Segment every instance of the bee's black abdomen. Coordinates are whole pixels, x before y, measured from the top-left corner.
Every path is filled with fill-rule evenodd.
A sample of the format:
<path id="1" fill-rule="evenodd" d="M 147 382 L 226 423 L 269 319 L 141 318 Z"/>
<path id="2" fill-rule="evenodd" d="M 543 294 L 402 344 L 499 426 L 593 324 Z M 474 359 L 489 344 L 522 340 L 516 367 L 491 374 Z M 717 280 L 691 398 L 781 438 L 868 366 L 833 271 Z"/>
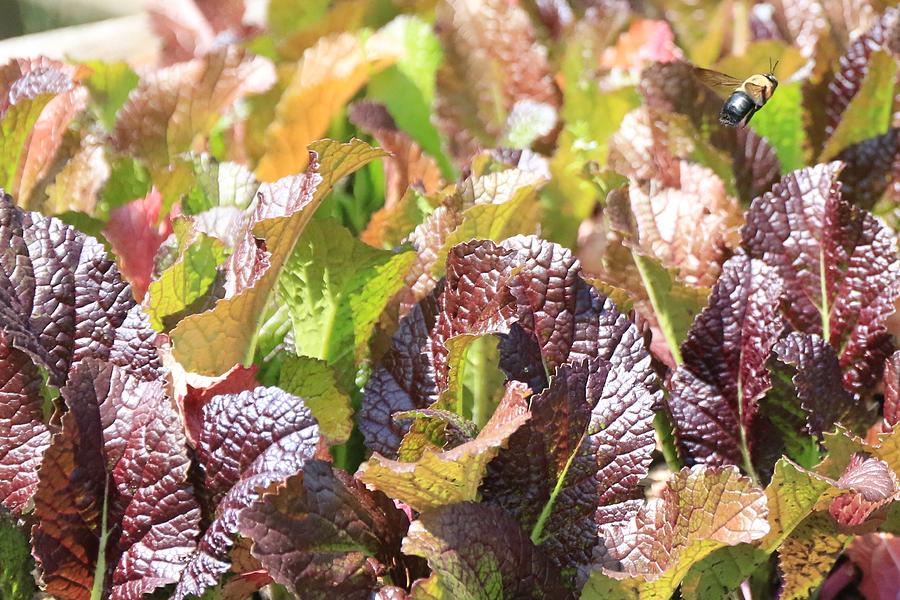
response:
<path id="1" fill-rule="evenodd" d="M 719 116 L 719 120 L 721 124 L 732 127 L 736 127 L 741 121 L 757 107 L 750 96 L 746 93 L 742 91 L 735 91 L 726 101 L 722 108 Z"/>

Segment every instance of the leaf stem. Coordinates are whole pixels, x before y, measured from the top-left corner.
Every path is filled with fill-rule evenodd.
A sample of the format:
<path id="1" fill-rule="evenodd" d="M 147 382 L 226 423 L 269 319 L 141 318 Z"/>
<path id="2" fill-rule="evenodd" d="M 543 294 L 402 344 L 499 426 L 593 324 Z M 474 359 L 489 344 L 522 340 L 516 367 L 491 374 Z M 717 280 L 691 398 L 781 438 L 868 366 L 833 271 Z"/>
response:
<path id="1" fill-rule="evenodd" d="M 668 414 L 665 410 L 661 410 L 655 413 L 654 422 L 654 427 L 657 431 L 662 453 L 669 469 L 673 472 L 678 472 L 683 466 L 678 456 L 673 433 L 674 427 Z"/>
<path id="2" fill-rule="evenodd" d="M 544 506 L 530 534 L 530 539 L 534 545 L 538 545 L 541 541 L 543 530 L 549 517 L 552 512 L 556 499 L 562 488 L 568 471 L 584 440 L 583 434 L 577 446 L 568 458 L 561 473 L 558 475 L 556 483 L 548 501 Z"/>
<path id="3" fill-rule="evenodd" d="M 477 340 L 469 349 L 471 365 L 473 371 L 471 381 L 473 397 L 472 419 L 479 429 L 483 427 L 492 414 L 494 409 L 487 383 L 487 375 L 488 363 L 487 359 L 488 349 L 486 345 L 491 338 L 484 337 Z"/>
<path id="4" fill-rule="evenodd" d="M 642 280 L 643 287 L 647 292 L 649 298 L 654 312 L 657 316 L 660 327 L 676 365 L 681 365 L 683 361 L 676 333 L 669 318 L 659 318 L 659 316 L 664 314 L 662 310 L 662 300 L 659 296 L 655 287 L 652 283 L 652 279 L 647 266 L 645 257 L 632 250 L 631 253 L 635 264 Z"/>
<path id="5" fill-rule="evenodd" d="M 109 534 L 108 527 L 108 502 L 109 474 L 107 474 L 104 489 L 104 496 L 101 519 L 101 528 L 98 553 L 94 574 L 93 584 L 90 596 L 91 600 L 102 600 L 103 596 L 105 575 L 106 571 L 106 557 L 105 557 Z"/>
<path id="6" fill-rule="evenodd" d="M 755 485 L 760 486 L 760 480 L 753 466 L 748 444 L 746 432 L 743 417 L 743 405 L 742 382 L 738 378 L 737 388 L 738 427 L 740 436 L 740 450 L 744 469 Z"/>

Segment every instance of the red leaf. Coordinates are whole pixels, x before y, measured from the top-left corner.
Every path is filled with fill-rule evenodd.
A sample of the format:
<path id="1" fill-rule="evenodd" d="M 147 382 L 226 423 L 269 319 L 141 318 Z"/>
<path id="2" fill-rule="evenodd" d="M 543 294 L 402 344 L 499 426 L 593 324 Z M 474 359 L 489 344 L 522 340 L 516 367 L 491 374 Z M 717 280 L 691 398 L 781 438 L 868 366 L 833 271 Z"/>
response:
<path id="1" fill-rule="evenodd" d="M 847 555 L 863 572 L 863 578 L 859 586 L 860 591 L 868 600 L 896 600 L 896 592 L 900 587 L 900 537 L 885 533 L 872 533 L 855 539 L 847 551 Z"/>
<path id="2" fill-rule="evenodd" d="M 98 586 L 110 600 L 139 599 L 146 593 L 176 581 L 195 545 L 201 511 L 186 479 L 189 464 L 178 418 L 164 394 L 162 380 L 141 381 L 120 367 L 87 358 L 75 367 L 61 393 L 70 411 L 62 417 L 62 430 L 47 450 L 39 472 L 40 480 L 34 499 L 37 524 L 33 531 L 33 552 L 41 567 L 47 592 L 61 598 L 88 599 L 94 586 Z M 93 580 L 99 561 L 105 560 L 102 584 Z"/>
<path id="3" fill-rule="evenodd" d="M 167 216 L 160 223 L 159 218 L 162 202 L 162 195 L 154 187 L 143 199 L 139 199 L 112 210 L 108 224 L 104 232 L 118 258 L 118 262 L 123 275 L 132 285 L 132 290 L 135 298 L 139 303 L 148 289 L 153 270 L 155 256 L 161 245 L 172 232 L 171 216 Z"/>

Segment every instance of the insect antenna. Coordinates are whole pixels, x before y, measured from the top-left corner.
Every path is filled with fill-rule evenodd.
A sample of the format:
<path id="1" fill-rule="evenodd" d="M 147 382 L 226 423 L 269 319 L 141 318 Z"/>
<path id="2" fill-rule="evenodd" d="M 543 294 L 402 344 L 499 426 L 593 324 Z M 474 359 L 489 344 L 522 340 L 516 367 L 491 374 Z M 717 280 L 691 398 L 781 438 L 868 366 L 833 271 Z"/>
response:
<path id="1" fill-rule="evenodd" d="M 776 60 L 773 65 L 772 59 L 770 57 L 769 61 L 770 65 L 769 73 L 774 75 L 774 72 L 777 67 L 778 63 L 779 65 L 780 60 Z"/>

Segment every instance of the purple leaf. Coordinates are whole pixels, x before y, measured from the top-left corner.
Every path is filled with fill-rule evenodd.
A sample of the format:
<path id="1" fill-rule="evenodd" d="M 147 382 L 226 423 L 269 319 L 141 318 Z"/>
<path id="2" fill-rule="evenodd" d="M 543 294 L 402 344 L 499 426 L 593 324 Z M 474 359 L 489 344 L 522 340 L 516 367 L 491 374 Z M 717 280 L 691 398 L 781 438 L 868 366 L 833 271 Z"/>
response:
<path id="1" fill-rule="evenodd" d="M 5 332 L 0 331 L 0 396 L 3 400 L 0 404 L 0 503 L 14 513 L 18 513 L 32 496 L 38 483 L 38 469 L 43 454 L 50 443 L 50 431 L 43 421 L 40 374 L 27 355 L 8 345 Z"/>
<path id="2" fill-rule="evenodd" d="M 388 575 L 395 583 L 409 580 L 408 570 L 411 566 L 400 553 L 400 544 L 410 525 L 406 515 L 384 494 L 367 490 L 363 483 L 323 461 L 313 460 L 306 464 L 302 472 L 289 478 L 272 492 L 265 494 L 240 513 L 239 524 L 241 535 L 253 541 L 251 553 L 262 563 L 274 580 L 306 598 L 368 598 L 380 578 Z"/>
<path id="3" fill-rule="evenodd" d="M 508 445 L 489 465 L 482 488 L 484 501 L 501 506 L 517 519 L 523 528 L 544 546 L 554 561 L 566 567 L 587 565 L 606 524 L 620 520 L 636 508 L 635 500 L 643 496 L 639 483 L 647 474 L 655 444 L 653 432 L 653 407 L 661 397 L 641 382 L 640 375 L 602 358 L 558 367 L 547 389 L 531 398 L 531 418 L 510 437 Z"/>
<path id="4" fill-rule="evenodd" d="M 0 503 L 15 512 L 19 511 L 34 492 L 41 455 L 50 442 L 49 431 L 43 420 L 40 369 L 46 369 L 49 383 L 54 386 L 64 386 L 71 368 L 84 358 L 102 359 L 124 368 L 137 377 L 147 380 L 159 377 L 160 364 L 154 343 L 155 335 L 146 317 L 133 300 L 129 287 L 121 278 L 113 262 L 108 260 L 102 245 L 58 220 L 18 209 L 9 195 L 0 194 L 0 377 L 0 388 L 7 399 L 0 410 Z"/>
<path id="5" fill-rule="evenodd" d="M 206 475 L 206 488 L 216 506 L 214 520 L 201 538 L 197 551 L 188 563 L 173 597 L 180 600 L 188 594 L 202 595 L 203 591 L 215 585 L 230 566 L 229 556 L 237 531 L 240 512 L 259 498 L 260 490 L 300 472 L 305 464 L 315 453 L 319 438 L 318 426 L 309 410 L 300 399 L 276 388 L 258 387 L 251 391 L 217 396 L 203 407 L 204 420 L 197 448 L 198 460 Z"/>
<path id="6" fill-rule="evenodd" d="M 889 431 L 900 421 L 900 351 L 897 351 L 887 359 L 884 372 L 884 405 L 883 409 L 884 423 L 883 428 Z"/>
<path id="7" fill-rule="evenodd" d="M 863 453 L 855 453 L 851 457 L 846 469 L 836 483 L 837 487 L 852 490 L 833 499 L 829 505 L 829 512 L 838 524 L 847 527 L 859 526 L 866 521 L 872 513 L 896 499 L 898 492 L 898 482 L 894 473 L 884 461 L 870 457 Z"/>
<path id="8" fill-rule="evenodd" d="M 775 270 L 740 252 L 726 262 L 710 297 L 708 307 L 697 317 L 682 348 L 683 363 L 672 377 L 668 405 L 676 427 L 676 438 L 690 464 L 741 465 L 753 472 L 750 460 L 754 444 L 763 440 L 753 440 L 750 435 L 759 401 L 771 386 L 766 364 L 773 346 L 782 333 L 784 322 L 778 311 L 782 288 Z"/>
<path id="9" fill-rule="evenodd" d="M 835 158 L 844 162 L 846 166 L 840 175 L 842 197 L 855 206 L 868 210 L 874 206 L 890 186 L 892 181 L 896 181 L 900 175 L 897 165 L 900 154 L 900 128 L 894 127 L 884 134 L 849 146 L 840 152 Z"/>
<path id="10" fill-rule="evenodd" d="M 368 447 L 375 451 L 389 456 L 394 454 L 409 426 L 409 421 L 396 422 L 392 417 L 392 413 L 426 407 L 437 400 L 434 369 L 425 352 L 435 319 L 436 303 L 432 295 L 414 307 L 402 321 L 393 337 L 390 349 L 366 384 L 364 400 L 357 416 L 357 423 Z"/>
<path id="11" fill-rule="evenodd" d="M 843 164 L 833 162 L 799 170 L 784 176 L 779 184 L 751 204 L 743 232 L 743 243 L 750 256 L 763 261 L 774 268 L 784 283 L 783 311 L 790 325 L 798 331 L 820 335 L 835 348 L 840 348 L 839 358 L 844 374 L 844 386 L 850 391 L 860 391 L 872 385 L 881 374 L 881 365 L 892 349 L 892 341 L 883 323 L 894 310 L 894 302 L 900 292 L 900 262 L 893 234 L 876 218 L 842 201 L 838 179 Z"/>
<path id="12" fill-rule="evenodd" d="M 50 384 L 62 386 L 71 365 L 83 358 L 104 359 L 129 369 L 145 380 L 158 377 L 160 365 L 154 344 L 155 335 L 146 317 L 135 304 L 129 288 L 100 243 L 55 219 L 18 209 L 9 195 L 1 195 L 0 200 L 0 322 L 4 323 L 8 344 L 28 354 L 36 364 L 48 369 Z"/>
<path id="13" fill-rule="evenodd" d="M 817 436 L 831 429 L 855 402 L 854 396 L 845 390 L 842 384 L 842 376 L 837 355 L 833 348 L 817 335 L 793 332 L 775 345 L 774 350 L 781 361 L 794 367 L 796 372 L 792 379 L 802 407 L 807 414 L 808 431 Z"/>
<path id="14" fill-rule="evenodd" d="M 41 567 L 47 592 L 61 598 L 90 598 L 92 588 L 104 591 L 104 597 L 136 600 L 162 586 L 175 582 L 196 546 L 200 509 L 186 479 L 189 465 L 180 422 L 164 392 L 162 380 L 143 381 L 119 366 L 86 358 L 73 368 L 66 386 L 60 391 L 70 411 L 62 417 L 62 429 L 46 452 L 39 472 L 40 480 L 34 497 L 36 525 L 33 530 L 33 552 Z M 106 567 L 97 574 L 104 580 L 94 581 L 98 563 Z"/>

